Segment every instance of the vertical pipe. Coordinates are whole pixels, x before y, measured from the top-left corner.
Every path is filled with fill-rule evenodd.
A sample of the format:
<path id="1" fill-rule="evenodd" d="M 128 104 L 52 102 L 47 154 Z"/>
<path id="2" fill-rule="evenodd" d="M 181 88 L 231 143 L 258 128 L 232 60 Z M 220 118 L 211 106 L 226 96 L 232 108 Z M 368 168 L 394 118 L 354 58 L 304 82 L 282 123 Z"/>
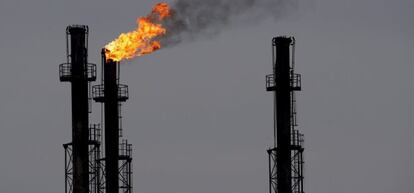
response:
<path id="1" fill-rule="evenodd" d="M 73 154 L 73 193 L 88 193 L 89 174 L 88 155 L 88 124 L 88 84 L 86 68 L 87 63 L 86 42 L 86 28 L 82 27 L 70 27 L 68 31 L 70 33 L 71 53 L 70 57 L 71 61 L 71 65 L 72 85 L 71 89 L 72 93 L 72 132 Z"/>
<path id="2" fill-rule="evenodd" d="M 277 141 L 278 153 L 276 163 L 277 161 L 277 175 L 278 193 L 292 193 L 291 159 L 291 146 L 290 148 L 291 140 L 291 101 L 290 70 L 290 51 L 291 39 L 284 37 L 277 37 L 274 42 L 276 49 L 276 62 L 274 71 L 277 88 L 276 93 L 276 103 Z"/>
<path id="3" fill-rule="evenodd" d="M 119 174 L 118 170 L 119 166 L 119 121 L 118 117 L 119 113 L 118 98 L 117 68 L 118 63 L 112 60 L 106 60 L 103 51 L 104 85 L 104 106 L 105 110 L 104 114 L 105 120 L 105 152 L 106 160 L 105 158 L 106 184 L 106 193 L 119 193 Z"/>

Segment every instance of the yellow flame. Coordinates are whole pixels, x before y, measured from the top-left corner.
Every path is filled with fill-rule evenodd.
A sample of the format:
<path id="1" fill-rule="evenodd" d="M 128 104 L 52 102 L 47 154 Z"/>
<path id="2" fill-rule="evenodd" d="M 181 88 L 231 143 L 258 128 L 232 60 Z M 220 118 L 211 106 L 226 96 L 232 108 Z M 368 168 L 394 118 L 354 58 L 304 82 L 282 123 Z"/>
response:
<path id="1" fill-rule="evenodd" d="M 167 31 L 160 23 L 162 20 L 170 16 L 170 6 L 166 3 L 159 3 L 154 6 L 152 13 L 145 17 L 141 17 L 137 19 L 137 27 L 134 31 L 123 33 L 116 39 L 105 46 L 106 52 L 105 51 L 106 59 L 110 59 L 116 61 L 120 61 L 124 59 L 129 59 L 151 53 L 161 48 L 161 43 L 153 38 L 156 38 L 165 35 Z"/>

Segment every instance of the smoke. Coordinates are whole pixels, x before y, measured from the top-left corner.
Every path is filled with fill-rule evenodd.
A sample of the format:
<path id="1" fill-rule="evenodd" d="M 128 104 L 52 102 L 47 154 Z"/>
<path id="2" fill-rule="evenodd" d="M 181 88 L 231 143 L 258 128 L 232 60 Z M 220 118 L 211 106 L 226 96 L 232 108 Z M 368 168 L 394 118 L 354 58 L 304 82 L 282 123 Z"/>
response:
<path id="1" fill-rule="evenodd" d="M 196 40 L 202 38 L 206 38 L 213 37 L 224 30 L 241 24 L 256 24 L 266 19 L 272 18 L 277 20 L 297 6 L 298 0 L 175 0 L 172 5 L 172 15 L 169 19 L 165 20 L 163 25 L 167 28 L 167 34 L 163 37 L 160 40 L 163 46 L 170 47 L 180 43 Z"/>

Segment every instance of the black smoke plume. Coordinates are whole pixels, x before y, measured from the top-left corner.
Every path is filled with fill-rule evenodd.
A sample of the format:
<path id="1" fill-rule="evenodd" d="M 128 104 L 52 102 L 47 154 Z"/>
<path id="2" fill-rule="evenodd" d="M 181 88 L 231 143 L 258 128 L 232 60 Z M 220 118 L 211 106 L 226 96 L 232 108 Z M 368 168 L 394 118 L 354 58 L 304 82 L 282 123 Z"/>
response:
<path id="1" fill-rule="evenodd" d="M 299 0 L 175 0 L 171 6 L 172 10 L 172 14 L 170 18 L 165 21 L 163 25 L 167 28 L 167 33 L 161 40 L 162 46 L 170 47 L 180 43 L 199 39 L 212 37 L 221 32 L 221 31 L 240 24 L 256 24 L 268 18 L 278 19 L 296 7 Z"/>

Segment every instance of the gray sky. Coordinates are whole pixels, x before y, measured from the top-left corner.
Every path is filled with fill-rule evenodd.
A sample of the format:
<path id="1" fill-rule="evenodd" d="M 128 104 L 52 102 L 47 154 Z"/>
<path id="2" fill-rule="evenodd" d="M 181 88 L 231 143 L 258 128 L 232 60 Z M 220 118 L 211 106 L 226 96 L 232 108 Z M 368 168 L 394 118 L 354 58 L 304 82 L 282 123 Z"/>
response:
<path id="1" fill-rule="evenodd" d="M 197 41 L 162 50 L 154 54 L 123 63 L 122 79 L 130 88 L 130 99 L 124 107 L 124 133 L 134 146 L 134 192 L 145 193 L 263 193 L 268 192 L 266 148 L 272 143 L 272 95 L 265 92 L 264 75 L 271 73 L 270 39 L 276 35 L 295 35 L 297 42 L 296 72 L 303 74 L 303 91 L 298 93 L 299 128 L 305 135 L 305 192 L 312 193 L 410 193 L 414 191 L 413 141 L 414 87 L 412 83 L 414 43 L 413 9 L 414 0 L 347 0 L 312 0 L 300 3 L 297 11 L 278 21 L 266 20 L 255 25 L 241 25 L 225 31 L 214 38 Z M 64 192 L 63 143 L 70 141 L 70 85 L 58 81 L 58 64 L 65 61 L 65 27 L 70 24 L 87 24 L 90 28 L 90 62 L 99 63 L 99 49 L 119 34 L 135 27 L 135 18 L 148 13 L 155 1 L 121 0 L 117 1 L 1 0 L 0 5 L 0 56 L 1 60 L 0 81 L 0 154 L 0 193 L 49 193 Z M 92 116 L 92 122 L 98 122 L 97 116 Z M 97 114 L 99 109 L 95 104 L 93 111 Z"/>

